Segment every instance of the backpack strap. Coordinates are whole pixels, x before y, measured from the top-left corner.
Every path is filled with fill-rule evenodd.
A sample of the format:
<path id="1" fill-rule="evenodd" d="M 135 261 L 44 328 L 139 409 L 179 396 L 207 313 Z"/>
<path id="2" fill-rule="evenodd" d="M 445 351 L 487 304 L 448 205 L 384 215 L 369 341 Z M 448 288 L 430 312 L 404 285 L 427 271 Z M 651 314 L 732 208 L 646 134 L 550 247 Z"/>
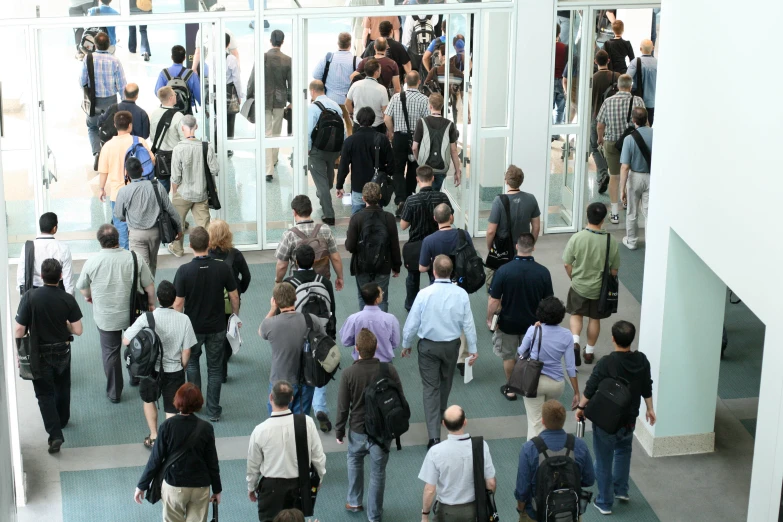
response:
<path id="1" fill-rule="evenodd" d="M 301 506 L 304 513 L 312 513 L 312 504 L 310 480 L 310 464 L 306 420 L 306 416 L 302 414 L 294 414 L 293 420 L 297 461 L 300 496 Z"/>
<path id="2" fill-rule="evenodd" d="M 182 79 L 186 82 L 191 78 L 194 73 L 193 72 L 191 69 L 188 69 Z"/>
<path id="3" fill-rule="evenodd" d="M 167 81 L 167 82 L 172 80 L 173 78 L 168 70 L 168 68 L 164 68 L 162 71 Z"/>
<path id="4" fill-rule="evenodd" d="M 308 329 L 308 333 L 313 330 L 313 322 L 310 314 L 308 313 L 303 313 L 304 318 Z"/>
<path id="5" fill-rule="evenodd" d="M 321 80 L 324 86 L 324 91 L 326 94 L 326 81 L 328 77 L 329 72 L 331 63 L 333 58 L 333 52 L 328 52 L 326 56 L 325 61 L 324 71 Z M 354 63 L 355 65 L 355 60 Z M 322 109 L 323 111 L 323 106 Z"/>
<path id="6" fill-rule="evenodd" d="M 574 453 L 575 442 L 575 438 L 573 434 L 569 433 L 568 432 L 565 444 L 566 452 L 566 457 L 570 457 L 572 453 Z"/>
<path id="7" fill-rule="evenodd" d="M 30 290 L 33 286 L 34 277 L 35 259 L 34 240 L 27 240 L 25 243 L 25 266 L 24 287 L 24 291 Z"/>
<path id="8" fill-rule="evenodd" d="M 485 464 L 484 457 L 484 441 L 482 436 L 471 437 L 473 472 L 475 499 L 477 511 L 477 521 L 489 520 L 487 505 L 487 499 L 484 475 L 484 468 Z"/>
<path id="9" fill-rule="evenodd" d="M 636 128 L 631 134 L 646 162 L 647 162 L 648 168 L 651 172 L 651 152 L 643 138 Z"/>
<path id="10" fill-rule="evenodd" d="M 175 114 L 178 112 L 176 108 L 171 108 L 166 111 L 159 121 L 156 129 L 151 150 L 155 154 L 160 147 L 161 143 L 163 137 L 170 127 L 172 121 Z"/>
<path id="11" fill-rule="evenodd" d="M 310 238 L 317 238 L 318 236 L 318 234 L 322 226 L 320 223 L 315 226 Z"/>
<path id="12" fill-rule="evenodd" d="M 510 199 L 507 194 L 500 194 L 500 199 L 505 211 L 506 220 L 508 228 L 508 235 L 513 238 L 512 227 L 513 224 L 511 219 L 510 208 Z"/>
<path id="13" fill-rule="evenodd" d="M 148 327 L 154 331 L 155 331 L 155 321 L 153 313 L 148 311 L 149 312 L 145 312 L 145 315 L 148 323 Z"/>
<path id="14" fill-rule="evenodd" d="M 303 232 L 295 226 L 290 229 L 291 233 L 292 232 L 299 238 L 303 240 L 306 240 L 310 238 Z"/>
<path id="15" fill-rule="evenodd" d="M 298 287 L 302 284 L 301 281 L 294 277 L 292 277 L 287 279 L 286 280 L 286 281 L 293 285 L 296 289 Z"/>
<path id="16" fill-rule="evenodd" d="M 537 436 L 531 440 L 535 446 L 539 454 L 544 456 L 544 458 L 548 458 L 547 452 L 548 448 L 546 444 L 541 437 Z"/>

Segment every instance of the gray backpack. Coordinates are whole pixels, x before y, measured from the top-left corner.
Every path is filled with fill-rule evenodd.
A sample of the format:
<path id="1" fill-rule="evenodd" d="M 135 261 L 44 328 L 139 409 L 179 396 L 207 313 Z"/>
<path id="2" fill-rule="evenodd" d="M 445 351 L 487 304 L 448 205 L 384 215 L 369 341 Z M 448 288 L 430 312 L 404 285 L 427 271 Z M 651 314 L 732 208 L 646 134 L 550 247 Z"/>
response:
<path id="1" fill-rule="evenodd" d="M 191 106 L 192 94 L 187 84 L 193 74 L 193 70 L 186 70 L 184 65 L 182 69 L 176 76 L 172 77 L 167 68 L 163 68 L 163 73 L 167 81 L 167 86 L 173 89 L 176 95 L 177 100 L 175 107 L 178 111 L 186 115 L 191 113 Z"/>

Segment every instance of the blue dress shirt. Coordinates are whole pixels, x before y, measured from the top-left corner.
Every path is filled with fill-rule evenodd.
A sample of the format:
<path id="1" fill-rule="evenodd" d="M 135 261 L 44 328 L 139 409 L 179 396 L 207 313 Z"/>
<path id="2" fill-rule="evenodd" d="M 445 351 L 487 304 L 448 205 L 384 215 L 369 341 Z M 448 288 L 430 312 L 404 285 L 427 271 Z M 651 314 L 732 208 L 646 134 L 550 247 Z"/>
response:
<path id="1" fill-rule="evenodd" d="M 643 55 L 640 57 L 642 66 L 643 100 L 646 108 L 655 108 L 655 103 L 656 91 L 657 71 L 658 59 L 650 55 Z M 637 60 L 632 60 L 629 65 L 628 69 L 626 73 L 634 79 L 633 88 L 637 89 L 636 80 L 636 68 Z"/>
<path id="2" fill-rule="evenodd" d="M 196 103 L 201 104 L 201 97 L 200 84 L 198 75 L 195 70 L 187 82 L 188 87 L 192 94 L 191 104 L 193 107 Z M 182 77 L 184 77 L 187 72 L 186 68 L 180 64 L 173 64 L 167 68 L 169 73 L 172 77 L 176 77 L 182 70 Z M 162 87 L 166 86 L 168 82 L 162 70 L 159 74 L 155 87 L 155 94 L 157 97 L 158 90 Z"/>
<path id="3" fill-rule="evenodd" d="M 434 283 L 419 292 L 413 304 L 404 326 L 402 348 L 410 348 L 414 335 L 436 342 L 452 341 L 459 338 L 464 331 L 468 345 L 468 352 L 472 354 L 477 352 L 477 342 L 475 326 L 467 292 L 447 279 L 435 279 Z"/>
<path id="4" fill-rule="evenodd" d="M 88 16 L 113 15 L 119 15 L 120 13 L 114 9 L 109 6 L 105 5 L 101 5 L 98 7 L 93 7 L 88 10 Z M 116 34 L 114 26 L 106 26 L 107 34 L 110 40 L 110 45 L 116 45 Z"/>

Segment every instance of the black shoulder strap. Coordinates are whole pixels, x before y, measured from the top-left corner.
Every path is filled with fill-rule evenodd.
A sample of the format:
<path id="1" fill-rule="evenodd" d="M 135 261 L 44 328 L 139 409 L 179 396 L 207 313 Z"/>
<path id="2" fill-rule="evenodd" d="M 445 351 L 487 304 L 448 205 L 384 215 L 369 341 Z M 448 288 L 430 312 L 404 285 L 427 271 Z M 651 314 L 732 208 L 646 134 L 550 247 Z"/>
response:
<path id="1" fill-rule="evenodd" d="M 531 439 L 531 440 L 535 446 L 539 454 L 543 454 L 545 458 L 549 458 L 547 453 L 548 448 L 546 444 L 541 437 L 537 436 Z"/>
<path id="2" fill-rule="evenodd" d="M 171 108 L 166 111 L 159 121 L 156 129 L 151 150 L 155 154 L 160 147 L 160 145 L 163 137 L 168 130 L 175 114 L 178 112 L 176 108 Z"/>
<path id="3" fill-rule="evenodd" d="M 506 219 L 508 230 L 509 236 L 513 238 L 512 229 L 513 224 L 511 219 L 510 208 L 510 199 L 507 194 L 501 194 L 500 199 L 502 203 L 505 210 Z"/>
<path id="4" fill-rule="evenodd" d="M 25 243 L 25 264 L 24 291 L 30 290 L 33 286 L 35 265 L 35 259 L 34 240 L 27 240 Z"/>
<path id="5" fill-rule="evenodd" d="M 208 153 L 209 143 L 205 141 L 202 144 L 203 162 L 205 175 L 207 176 L 207 183 L 209 187 L 211 179 L 211 173 L 208 162 Z"/>
<path id="6" fill-rule="evenodd" d="M 471 437 L 472 452 L 474 483 L 475 496 L 477 511 L 477 520 L 481 521 L 488 520 L 487 507 L 487 500 L 484 473 L 484 444 L 483 437 Z"/>
<path id="7" fill-rule="evenodd" d="M 167 82 L 172 80 L 172 76 L 170 74 L 168 70 L 168 68 L 164 68 L 162 71 L 167 81 Z"/>
<path id="8" fill-rule="evenodd" d="M 155 321 L 154 316 L 152 312 L 145 312 L 145 315 L 148 323 L 148 327 L 154 331 L 155 331 Z"/>
<path id="9" fill-rule="evenodd" d="M 406 99 L 407 100 L 406 94 L 403 88 L 400 93 L 400 97 L 399 98 L 401 102 L 402 106 L 402 110 L 404 117 L 407 132 L 409 135 L 413 133 L 412 132 L 409 121 L 409 116 Z"/>
<path id="10" fill-rule="evenodd" d="M 574 435 L 568 432 L 565 445 L 566 450 L 566 457 L 570 457 L 573 452 L 574 454 L 575 439 Z"/>
<path id="11" fill-rule="evenodd" d="M 96 91 L 95 78 L 94 59 L 92 53 L 87 53 L 87 57 L 86 60 L 89 85 L 89 92 L 91 103 L 94 105 L 96 102 Z M 91 107 L 91 112 L 95 113 L 94 112 L 94 107 Z"/>
<path id="12" fill-rule="evenodd" d="M 333 53 L 329 52 L 326 56 L 326 61 L 323 74 L 321 80 L 324 86 L 325 91 L 326 93 L 326 81 L 328 77 L 329 72 L 331 63 L 333 58 Z"/>
<path id="13" fill-rule="evenodd" d="M 165 475 L 169 467 L 182 457 L 195 446 L 195 444 L 199 436 L 204 430 L 206 422 L 199 419 L 197 419 L 197 424 L 195 429 L 190 433 L 183 446 L 167 458 L 162 469 L 161 476 L 165 478 Z"/>
<path id="14" fill-rule="evenodd" d="M 182 76 L 183 81 L 187 82 L 191 77 L 193 75 L 193 71 L 190 69 L 189 68 L 183 77 Z"/>
<path id="15" fill-rule="evenodd" d="M 651 152 L 643 138 L 636 128 L 631 134 L 639 149 L 646 161 L 648 166 L 648 171 L 651 171 Z"/>
<path id="16" fill-rule="evenodd" d="M 132 257 L 133 263 L 133 271 L 132 286 L 130 294 L 130 309 L 131 325 L 133 322 L 134 311 L 136 306 L 136 297 L 138 282 L 139 273 L 137 257 L 135 252 L 131 250 Z"/>
<path id="17" fill-rule="evenodd" d="M 636 62 L 637 69 L 635 76 L 637 87 L 637 92 L 640 97 L 644 96 L 643 95 L 644 89 L 642 81 L 643 81 L 643 77 L 642 64 L 641 57 L 637 57 Z"/>
<path id="18" fill-rule="evenodd" d="M 297 459 L 298 475 L 301 497 L 302 511 L 306 513 L 312 513 L 310 490 L 310 480 L 309 473 L 310 467 L 306 420 L 305 414 L 295 414 L 293 419 Z"/>
<path id="19" fill-rule="evenodd" d="M 607 238 L 606 253 L 605 262 L 604 273 L 608 273 L 610 269 L 610 265 L 609 261 L 610 255 L 611 235 L 608 231 L 606 234 Z"/>
<path id="20" fill-rule="evenodd" d="M 381 145 L 381 141 L 382 135 L 379 133 L 375 133 L 377 134 L 374 139 L 374 171 L 376 174 L 379 172 L 380 162 L 379 158 Z"/>
<path id="21" fill-rule="evenodd" d="M 308 329 L 308 333 L 313 330 L 313 322 L 310 314 L 308 313 L 303 313 L 304 318 Z"/>
<path id="22" fill-rule="evenodd" d="M 626 121 L 627 125 L 631 125 L 632 115 L 632 111 L 634 103 L 634 98 L 636 97 L 632 94 L 631 93 L 629 104 L 629 108 L 628 108 Z"/>

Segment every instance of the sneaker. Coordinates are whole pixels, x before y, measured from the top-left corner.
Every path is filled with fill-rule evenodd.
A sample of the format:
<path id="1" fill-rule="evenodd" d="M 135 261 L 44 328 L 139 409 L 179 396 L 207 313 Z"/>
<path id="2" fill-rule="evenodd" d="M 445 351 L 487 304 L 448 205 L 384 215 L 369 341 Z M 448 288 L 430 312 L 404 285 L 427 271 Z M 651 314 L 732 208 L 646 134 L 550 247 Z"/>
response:
<path id="1" fill-rule="evenodd" d="M 623 202 L 623 207 L 626 211 L 628 207 L 628 204 L 627 200 Z"/>
<path id="2" fill-rule="evenodd" d="M 457 368 L 460 374 L 460 376 L 464 377 L 465 373 L 465 363 L 458 363 L 457 366 Z"/>
<path id="3" fill-rule="evenodd" d="M 401 215 L 404 205 L 402 202 L 398 204 L 395 213 L 395 218 L 399 220 L 400 218 L 401 220 Z"/>
<path id="4" fill-rule="evenodd" d="M 627 236 L 624 236 L 622 240 L 623 245 L 624 245 L 630 250 L 636 250 L 637 248 L 638 247 L 634 244 L 630 244 Z"/>
<path id="5" fill-rule="evenodd" d="M 580 352 L 581 348 L 579 343 L 574 343 L 575 366 L 580 366 L 582 365 L 582 361 L 581 354 Z"/>
<path id="6" fill-rule="evenodd" d="M 592 353 L 586 353 L 586 347 L 583 351 L 583 358 L 585 363 L 588 364 L 592 364 L 594 360 L 594 354 Z"/>
<path id="7" fill-rule="evenodd" d="M 436 438 L 432 439 L 429 439 L 427 446 L 428 451 L 432 446 L 439 444 L 441 441 L 441 439 L 440 438 Z"/>
<path id="8" fill-rule="evenodd" d="M 56 439 L 52 441 L 51 441 L 49 445 L 48 452 L 50 454 L 58 453 L 64 441 L 61 439 Z"/>
<path id="9" fill-rule="evenodd" d="M 325 433 L 331 432 L 332 428 L 332 424 L 328 417 L 328 416 L 325 412 L 317 411 L 316 414 L 316 418 L 320 425 L 320 430 Z"/>
<path id="10" fill-rule="evenodd" d="M 173 255 L 178 258 L 181 258 L 183 255 L 183 253 L 178 253 L 173 250 L 172 245 L 170 242 L 167 246 L 167 250 Z"/>
<path id="11" fill-rule="evenodd" d="M 266 175 L 266 182 L 267 182 L 271 183 L 273 180 L 273 175 Z"/>
<path id="12" fill-rule="evenodd" d="M 604 175 L 600 178 L 598 182 L 599 184 L 599 188 L 598 190 L 599 194 L 604 194 L 608 188 L 609 181 L 610 179 L 609 175 L 604 173 Z"/>
<path id="13" fill-rule="evenodd" d="M 144 61 L 148 62 L 150 59 L 150 53 L 142 53 L 142 54 Z"/>
<path id="14" fill-rule="evenodd" d="M 626 502 L 630 501 L 630 497 L 627 495 L 615 495 L 615 499 Z"/>
<path id="15" fill-rule="evenodd" d="M 209 420 L 214 423 L 216 423 L 220 422 L 221 418 L 221 415 L 217 414 L 219 415 L 210 416 Z"/>
<path id="16" fill-rule="evenodd" d="M 351 506 L 350 504 L 346 503 L 345 505 L 345 509 L 350 512 L 356 513 L 364 511 L 363 510 L 363 506 Z"/>
<path id="17" fill-rule="evenodd" d="M 606 510 L 600 507 L 596 504 L 594 503 L 595 508 L 603 515 L 611 515 L 612 513 L 612 511 L 610 510 Z"/>
<path id="18" fill-rule="evenodd" d="M 322 219 L 323 223 L 330 226 L 335 226 L 335 218 L 329 218 L 325 217 L 323 218 Z"/>
<path id="19" fill-rule="evenodd" d="M 619 214 L 610 214 L 610 222 L 613 224 L 619 224 Z"/>

